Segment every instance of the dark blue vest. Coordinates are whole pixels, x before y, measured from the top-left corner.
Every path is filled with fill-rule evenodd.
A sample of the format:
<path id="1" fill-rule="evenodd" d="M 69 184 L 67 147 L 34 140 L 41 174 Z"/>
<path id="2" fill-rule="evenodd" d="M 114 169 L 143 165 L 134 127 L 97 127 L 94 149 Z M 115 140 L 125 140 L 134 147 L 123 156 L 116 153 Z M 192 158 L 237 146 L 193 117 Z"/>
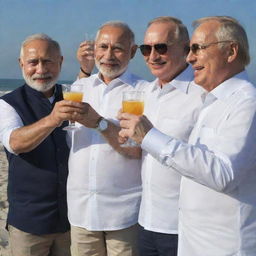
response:
<path id="1" fill-rule="evenodd" d="M 69 150 L 66 141 L 66 132 L 61 129 L 66 125 L 66 121 L 62 126 L 57 128 L 38 146 L 30 152 L 17 155 L 11 154 L 6 150 L 9 166 L 8 194 L 9 208 L 7 223 L 21 230 L 29 233 L 41 235 L 59 232 L 65 232 L 70 229 L 67 217 L 66 186 L 68 171 L 68 160 Z M 47 98 L 41 93 L 31 88 L 27 84 L 1 97 L 16 110 L 25 125 L 31 124 L 46 116 L 51 112 L 53 107 Z M 61 86 L 56 84 L 55 97 L 55 102 L 62 99 Z"/>

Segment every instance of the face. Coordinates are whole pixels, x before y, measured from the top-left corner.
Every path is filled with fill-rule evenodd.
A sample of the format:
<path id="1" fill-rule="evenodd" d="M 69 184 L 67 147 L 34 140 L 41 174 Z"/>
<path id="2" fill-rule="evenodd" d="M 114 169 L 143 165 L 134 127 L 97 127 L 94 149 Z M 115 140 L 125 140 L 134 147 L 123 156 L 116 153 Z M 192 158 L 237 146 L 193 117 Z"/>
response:
<path id="1" fill-rule="evenodd" d="M 29 42 L 24 46 L 23 50 L 23 54 L 19 60 L 22 71 L 23 72 L 23 76 L 27 84 L 36 90 L 45 93 L 50 92 L 53 87 L 56 83 L 61 69 L 61 65 L 63 58 L 55 48 L 45 40 L 34 40 Z"/>
<path id="2" fill-rule="evenodd" d="M 134 55 L 136 50 L 136 46 L 131 46 L 129 39 L 124 32 L 122 28 L 109 26 L 104 26 L 100 32 L 96 40 L 95 47 L 95 62 L 97 67 L 101 74 L 104 81 L 108 82 L 121 75 L 127 68 L 128 64 L 130 60 Z"/>
<path id="3" fill-rule="evenodd" d="M 192 66 L 194 70 L 194 81 L 209 91 L 213 89 L 225 80 L 229 72 L 227 62 L 228 64 L 228 51 L 226 47 L 221 49 L 219 44 L 213 44 L 208 47 L 204 49 L 200 49 L 194 54 L 191 50 L 188 55 L 187 60 Z M 216 42 L 218 41 L 215 34 L 220 25 L 217 21 L 207 21 L 199 26 L 195 31 L 191 39 L 190 45 L 197 44 L 201 45 Z"/>
<path id="4" fill-rule="evenodd" d="M 145 61 L 152 74 L 157 77 L 158 77 L 160 84 L 164 84 L 169 82 L 179 74 L 186 66 L 186 53 L 184 49 L 185 44 L 175 41 L 174 33 L 175 31 L 175 25 L 168 23 L 152 23 L 148 28 L 145 34 L 144 40 L 144 44 L 152 46 L 156 44 L 165 43 L 169 44 L 172 43 L 174 44 L 168 45 L 167 53 L 163 54 L 158 53 L 153 47 L 149 56 L 144 56 Z"/>

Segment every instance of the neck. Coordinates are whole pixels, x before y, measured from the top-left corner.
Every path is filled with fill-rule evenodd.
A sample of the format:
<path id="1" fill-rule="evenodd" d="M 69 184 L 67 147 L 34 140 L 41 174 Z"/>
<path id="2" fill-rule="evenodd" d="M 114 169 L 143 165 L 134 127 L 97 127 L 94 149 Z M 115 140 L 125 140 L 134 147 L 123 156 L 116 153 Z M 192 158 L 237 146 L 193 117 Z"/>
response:
<path id="1" fill-rule="evenodd" d="M 235 67 L 230 69 L 220 78 L 215 80 L 216 82 L 215 84 L 211 84 L 211 86 L 205 86 L 207 87 L 202 86 L 204 89 L 210 92 L 211 91 L 225 81 L 231 78 L 241 72 L 245 70 L 245 68 L 243 67 L 239 67 L 235 68 Z"/>
<path id="2" fill-rule="evenodd" d="M 163 86 L 169 83 L 174 79 L 185 70 L 188 66 L 188 65 L 186 62 L 185 65 L 178 70 L 176 70 L 178 71 L 167 78 L 165 79 L 160 79 L 160 78 L 158 79 L 159 83 L 159 85 L 162 89 L 163 87 Z"/>
<path id="3" fill-rule="evenodd" d="M 101 74 L 100 75 L 100 76 L 103 82 L 108 85 L 111 81 L 115 79 L 117 77 L 112 78 L 104 76 Z"/>
<path id="4" fill-rule="evenodd" d="M 46 98 L 49 98 L 53 96 L 55 88 L 55 86 L 49 90 L 45 92 L 42 93 L 44 94 Z"/>

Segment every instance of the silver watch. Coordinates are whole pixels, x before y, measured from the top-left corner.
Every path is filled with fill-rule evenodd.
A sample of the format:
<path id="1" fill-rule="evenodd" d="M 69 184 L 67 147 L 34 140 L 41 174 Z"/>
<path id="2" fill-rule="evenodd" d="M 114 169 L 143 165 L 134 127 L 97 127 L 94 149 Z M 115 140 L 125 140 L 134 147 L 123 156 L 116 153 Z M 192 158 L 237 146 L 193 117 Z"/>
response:
<path id="1" fill-rule="evenodd" d="M 95 129 L 98 131 L 101 132 L 105 131 L 108 127 L 108 121 L 104 118 L 102 117 L 98 120 L 97 125 Z"/>

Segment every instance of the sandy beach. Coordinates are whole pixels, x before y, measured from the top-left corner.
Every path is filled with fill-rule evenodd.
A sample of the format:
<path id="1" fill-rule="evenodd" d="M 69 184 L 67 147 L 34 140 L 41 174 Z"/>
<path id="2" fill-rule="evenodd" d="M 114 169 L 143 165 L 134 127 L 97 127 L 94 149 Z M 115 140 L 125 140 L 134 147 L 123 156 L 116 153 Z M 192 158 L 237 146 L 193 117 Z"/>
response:
<path id="1" fill-rule="evenodd" d="M 7 189 L 8 169 L 7 171 L 8 166 L 4 150 L 2 144 L 0 144 L 0 256 L 8 256 L 10 255 L 8 249 L 8 234 L 6 230 L 5 229 L 6 218 L 8 209 L 7 196 Z"/>

